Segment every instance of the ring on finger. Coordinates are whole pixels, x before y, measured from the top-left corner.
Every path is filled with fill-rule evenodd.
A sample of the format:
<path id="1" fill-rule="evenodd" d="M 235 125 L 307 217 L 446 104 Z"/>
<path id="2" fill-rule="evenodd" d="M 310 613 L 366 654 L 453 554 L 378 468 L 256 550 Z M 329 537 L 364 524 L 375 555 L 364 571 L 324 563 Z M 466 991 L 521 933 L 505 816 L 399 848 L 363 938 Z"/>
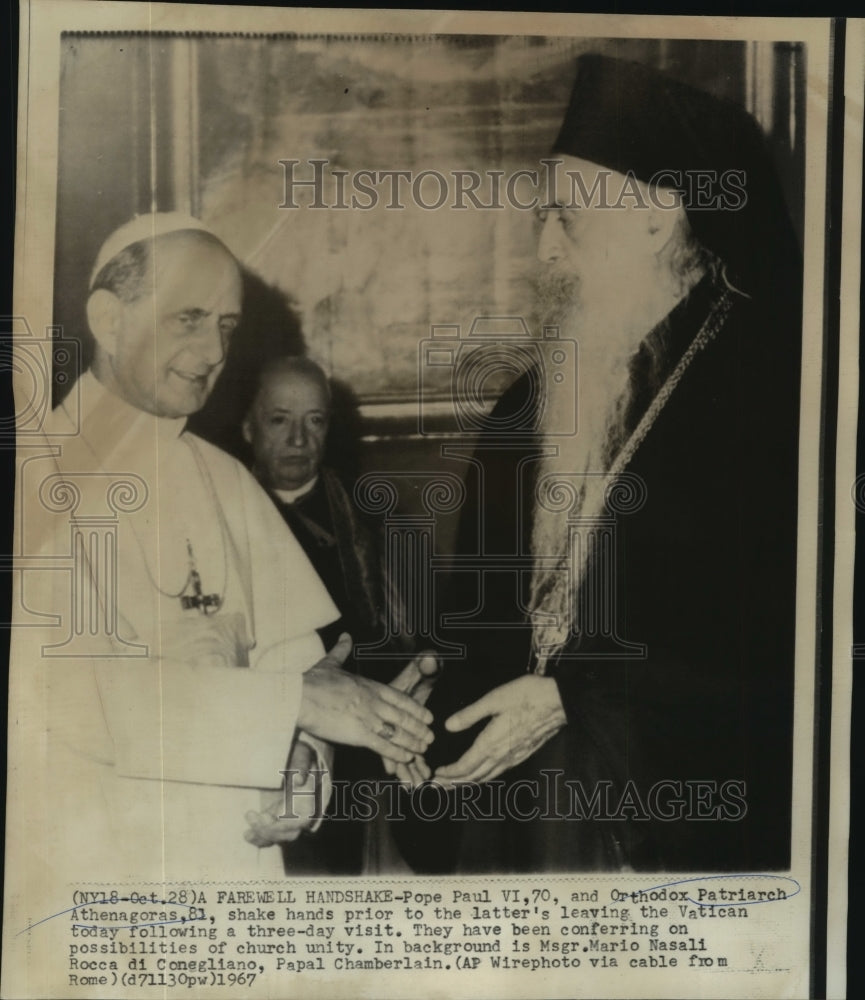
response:
<path id="1" fill-rule="evenodd" d="M 396 732 L 396 728 L 392 722 L 385 721 L 382 725 L 378 733 L 380 737 L 388 741 L 392 739 Z"/>

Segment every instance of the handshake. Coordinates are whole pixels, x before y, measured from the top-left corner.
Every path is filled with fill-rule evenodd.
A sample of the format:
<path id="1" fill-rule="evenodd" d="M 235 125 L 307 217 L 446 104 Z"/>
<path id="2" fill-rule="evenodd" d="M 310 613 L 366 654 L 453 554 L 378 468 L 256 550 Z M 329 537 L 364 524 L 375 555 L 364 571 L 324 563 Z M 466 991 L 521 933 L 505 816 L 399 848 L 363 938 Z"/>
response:
<path id="1" fill-rule="evenodd" d="M 447 719 L 444 727 L 451 732 L 462 732 L 487 717 L 490 721 L 459 760 L 432 773 L 423 756 L 433 740 L 433 715 L 425 706 L 441 668 L 436 654 L 429 650 L 418 653 L 388 686 L 343 670 L 343 665 L 352 650 L 352 638 L 344 633 L 327 655 L 304 674 L 298 729 L 328 742 L 369 748 L 380 755 L 387 773 L 396 776 L 401 783 L 412 788 L 431 778 L 446 788 L 460 783 L 489 781 L 525 760 L 567 722 L 554 679 L 530 674 L 499 686 Z M 312 821 L 278 820 L 275 811 L 282 803 L 280 792 L 257 813 L 249 813 L 247 840 L 258 846 L 295 839 Z M 297 739 L 289 766 L 303 773 L 311 768 L 311 749 Z"/>
<path id="2" fill-rule="evenodd" d="M 409 785 L 419 784 L 431 778 L 448 788 L 458 783 L 488 781 L 525 760 L 567 722 L 555 679 L 530 673 L 495 688 L 445 721 L 445 728 L 452 733 L 464 731 L 487 717 L 490 721 L 458 761 L 438 768 L 433 776 L 423 756 L 433 739 L 432 714 L 425 705 L 439 672 L 438 659 L 432 650 L 419 653 L 388 686 L 342 671 L 342 665 L 352 649 L 351 636 L 343 635 L 329 653 L 304 675 L 303 699 L 298 725 L 303 730 L 328 741 L 366 747 L 380 754 L 387 771 Z"/>
<path id="3" fill-rule="evenodd" d="M 439 662 L 434 652 L 424 651 L 416 655 L 388 685 L 343 670 L 343 665 L 352 651 L 352 638 L 344 633 L 327 655 L 304 674 L 302 703 L 298 719 L 298 728 L 329 742 L 368 748 L 380 755 L 387 773 L 394 774 L 405 784 L 420 784 L 431 776 L 423 756 L 433 739 L 431 724 L 434 718 L 425 705 L 440 670 Z"/>

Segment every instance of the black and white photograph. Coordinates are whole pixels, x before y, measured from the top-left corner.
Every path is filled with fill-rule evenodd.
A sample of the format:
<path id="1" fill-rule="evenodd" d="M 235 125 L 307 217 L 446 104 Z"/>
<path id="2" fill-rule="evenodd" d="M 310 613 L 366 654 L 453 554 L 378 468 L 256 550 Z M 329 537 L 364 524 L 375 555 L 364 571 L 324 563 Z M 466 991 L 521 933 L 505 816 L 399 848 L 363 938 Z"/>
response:
<path id="1" fill-rule="evenodd" d="M 853 516 L 838 387 L 839 313 L 832 297 L 841 254 L 837 178 L 861 188 L 862 100 L 837 117 L 846 82 L 837 25 L 815 21 L 303 10 L 31 0 L 22 25 L 15 313 L 11 318 L 16 460 L 3 995 L 35 997 L 602 996 L 807 996 L 843 988 L 843 973 L 815 956 L 815 932 L 826 947 L 827 837 L 817 813 L 828 771 L 826 682 L 850 666 L 826 656 L 832 475 Z"/>

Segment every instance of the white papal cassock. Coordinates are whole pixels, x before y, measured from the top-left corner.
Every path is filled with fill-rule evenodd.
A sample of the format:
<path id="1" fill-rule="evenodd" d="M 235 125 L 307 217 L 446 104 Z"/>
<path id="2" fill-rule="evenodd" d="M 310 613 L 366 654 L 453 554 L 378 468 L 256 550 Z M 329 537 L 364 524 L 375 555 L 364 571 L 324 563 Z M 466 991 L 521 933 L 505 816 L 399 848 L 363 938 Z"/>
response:
<path id="1" fill-rule="evenodd" d="M 23 464 L 20 484 L 23 566 L 16 602 L 31 626 L 43 613 L 58 616 L 42 626 L 16 628 L 13 637 L 13 667 L 23 707 L 17 723 L 27 728 L 32 753 L 25 778 L 42 785 L 22 832 L 41 879 L 55 887 L 92 881 L 143 884 L 181 879 L 223 881 L 282 874 L 279 848 L 257 849 L 244 840 L 246 811 L 261 808 L 261 789 L 278 789 L 292 742 L 301 695 L 302 674 L 324 654 L 315 629 L 335 620 L 337 611 L 301 549 L 261 488 L 236 460 L 184 430 L 184 421 L 159 419 L 128 406 L 87 373 L 47 422 L 46 453 Z M 194 596 L 190 569 L 197 571 L 203 595 L 217 594 L 222 604 L 212 615 L 181 607 L 181 596 Z"/>

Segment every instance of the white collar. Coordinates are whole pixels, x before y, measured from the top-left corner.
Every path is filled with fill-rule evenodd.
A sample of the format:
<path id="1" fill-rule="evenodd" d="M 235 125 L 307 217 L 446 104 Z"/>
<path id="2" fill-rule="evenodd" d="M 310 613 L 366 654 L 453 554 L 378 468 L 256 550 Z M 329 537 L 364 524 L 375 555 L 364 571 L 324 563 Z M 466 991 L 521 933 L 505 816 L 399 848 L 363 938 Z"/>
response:
<path id="1" fill-rule="evenodd" d="M 159 417 L 139 409 L 111 391 L 98 380 L 92 371 L 88 369 L 80 378 L 70 394 L 78 393 L 82 430 L 89 439 L 104 443 L 109 451 L 133 439 L 147 438 L 151 440 L 156 439 L 164 442 L 179 438 L 186 425 L 186 417 L 173 418 Z"/>
<path id="2" fill-rule="evenodd" d="M 287 490 L 276 489 L 272 492 L 284 503 L 291 504 L 300 498 L 310 493 L 318 481 L 318 474 L 300 487 L 292 490 Z"/>

